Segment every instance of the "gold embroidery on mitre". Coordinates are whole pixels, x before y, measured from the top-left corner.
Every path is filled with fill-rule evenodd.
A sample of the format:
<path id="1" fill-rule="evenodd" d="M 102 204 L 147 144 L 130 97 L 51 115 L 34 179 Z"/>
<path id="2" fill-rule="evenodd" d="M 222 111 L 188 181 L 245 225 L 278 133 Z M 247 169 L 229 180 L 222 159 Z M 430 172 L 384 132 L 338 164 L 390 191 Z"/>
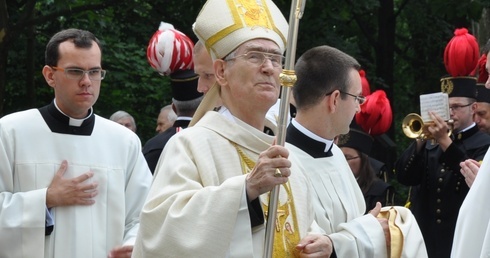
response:
<path id="1" fill-rule="evenodd" d="M 451 94 L 454 88 L 454 86 L 453 82 L 449 79 L 442 79 L 441 82 L 441 92 L 449 94 Z"/>
<path id="2" fill-rule="evenodd" d="M 286 40 L 285 36 L 276 26 L 272 15 L 265 1 L 266 0 L 226 0 L 228 8 L 233 18 L 233 24 L 223 28 L 208 38 L 205 42 L 206 48 L 211 51 L 216 52 L 213 48 L 214 45 L 225 37 L 234 32 L 243 28 L 248 27 L 252 28 L 257 27 L 273 30 L 278 35 L 285 44 Z"/>
<path id="3" fill-rule="evenodd" d="M 267 12 L 267 8 L 266 4 L 262 1 L 256 0 L 236 0 L 236 4 L 237 12 L 242 21 L 245 25 L 247 27 L 259 26 L 262 27 L 272 29 L 271 22 L 271 18 Z"/>
<path id="4" fill-rule="evenodd" d="M 289 181 L 281 186 L 280 191 L 279 205 L 277 208 L 277 215 L 275 225 L 274 244 L 272 258 L 280 258 L 299 257 L 299 251 L 295 248 L 300 240 L 299 226 L 297 222 L 297 218 L 293 196 L 290 187 Z M 246 174 L 251 172 L 256 163 L 244 153 L 244 151 L 238 147 L 237 143 L 231 142 L 231 143 L 236 149 L 240 158 L 240 162 L 242 169 L 242 173 Z M 261 203 L 264 213 L 265 218 L 267 218 L 268 205 L 269 201 L 268 199 L 270 194 L 266 194 L 267 198 L 260 198 Z M 286 194 L 280 195 L 285 192 Z"/>
<path id="5" fill-rule="evenodd" d="M 206 46 L 214 46 L 215 44 L 226 36 L 237 30 L 241 29 L 245 27 L 251 27 L 258 26 L 276 31 L 280 35 L 279 31 L 273 24 L 273 19 L 267 7 L 264 0 L 226 0 L 229 10 L 233 19 L 233 24 L 229 26 L 224 28 L 213 35 L 206 40 Z"/>

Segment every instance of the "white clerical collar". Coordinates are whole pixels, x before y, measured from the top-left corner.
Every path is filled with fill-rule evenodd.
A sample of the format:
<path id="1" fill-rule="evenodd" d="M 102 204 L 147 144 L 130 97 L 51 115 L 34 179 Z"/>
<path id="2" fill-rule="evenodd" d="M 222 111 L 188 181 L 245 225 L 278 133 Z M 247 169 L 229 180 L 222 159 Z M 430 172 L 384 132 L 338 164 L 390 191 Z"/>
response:
<path id="1" fill-rule="evenodd" d="M 476 125 L 474 121 L 471 125 L 458 132 L 458 133 L 462 133 L 472 128 Z"/>
<path id="2" fill-rule="evenodd" d="M 90 108 L 90 112 L 89 115 L 82 119 L 76 119 L 71 117 L 67 115 L 62 111 L 60 109 L 57 105 L 56 102 L 56 98 L 54 101 L 54 104 L 57 110 L 67 117 L 69 118 L 69 125 L 72 126 L 80 127 L 82 125 L 83 121 L 90 117 L 92 114 L 93 110 L 94 109 Z"/>
<path id="3" fill-rule="evenodd" d="M 179 116 L 175 119 L 177 120 L 182 121 L 191 121 L 192 117 L 184 116 Z"/>
<path id="4" fill-rule="evenodd" d="M 332 146 L 333 142 L 333 140 L 331 140 L 325 139 L 315 134 L 303 126 L 293 118 L 291 122 L 293 125 L 295 127 L 301 132 L 312 139 L 325 144 L 325 152 L 328 152 Z"/>

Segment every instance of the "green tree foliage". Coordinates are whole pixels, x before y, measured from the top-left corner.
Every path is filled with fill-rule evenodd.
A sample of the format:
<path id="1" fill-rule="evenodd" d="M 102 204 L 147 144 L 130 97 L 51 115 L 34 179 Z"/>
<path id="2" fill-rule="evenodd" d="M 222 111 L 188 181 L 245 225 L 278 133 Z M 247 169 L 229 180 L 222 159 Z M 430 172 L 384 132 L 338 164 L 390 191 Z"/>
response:
<path id="1" fill-rule="evenodd" d="M 0 8 L 0 12 L 8 18 L 8 22 L 2 24 L 0 31 L 7 31 L 10 41 L 0 40 L 1 49 L 6 56 L 4 68 L 5 76 L 0 79 L 6 85 L 0 88 L 3 104 L 0 108 L 0 114 L 6 114 L 29 108 L 42 106 L 53 100 L 53 93 L 51 88 L 47 86 L 41 73 L 41 69 L 44 64 L 44 47 L 51 36 L 59 30 L 72 27 L 90 30 L 100 39 L 103 45 L 103 68 L 109 71 L 102 84 L 100 98 L 94 107 L 96 113 L 107 118 L 116 110 L 125 110 L 134 116 L 138 127 L 138 134 L 144 143 L 155 134 L 156 121 L 160 108 L 171 102 L 168 78 L 160 75 L 149 66 L 146 57 L 146 47 L 152 35 L 158 28 L 160 21 L 168 22 L 195 40 L 192 30 L 192 24 L 204 1 L 193 1 L 185 0 L 170 4 L 166 1 L 156 1 L 33 1 L 23 2 L 7 1 L 5 10 Z M 25 62 L 31 58 L 33 62 Z M 35 42 L 29 47 L 31 41 Z"/>
<path id="2" fill-rule="evenodd" d="M 52 90 L 46 85 L 40 71 L 44 63 L 44 47 L 51 36 L 61 29 L 75 27 L 90 30 L 101 39 L 104 45 L 103 66 L 109 71 L 107 77 L 102 83 L 101 95 L 94 108 L 98 114 L 108 118 L 116 110 L 124 110 L 135 116 L 138 126 L 138 133 L 143 142 L 154 135 L 155 120 L 161 107 L 170 102 L 168 78 L 161 76 L 151 68 L 146 60 L 146 48 L 149 40 L 162 21 L 170 23 L 196 41 L 191 28 L 204 0 L 155 1 L 137 0 L 120 1 L 112 0 L 64 0 L 24 1 L 0 0 L 0 100 L 0 115 L 44 105 L 53 99 Z M 488 8 L 490 0 L 417 0 L 315 1 L 307 0 L 304 15 L 300 21 L 296 58 L 311 47 L 326 44 L 341 49 L 357 58 L 366 72 L 372 90 L 385 90 L 390 100 L 394 114 L 394 123 L 388 135 L 397 145 L 398 154 L 411 143 L 400 131 L 402 118 L 409 113 L 419 111 L 419 94 L 440 91 L 439 80 L 446 73 L 442 59 L 444 48 L 456 28 L 466 27 L 484 43 L 490 35 L 478 35 L 478 25 L 484 9 Z M 291 8 L 291 0 L 274 0 L 288 19 Z"/>

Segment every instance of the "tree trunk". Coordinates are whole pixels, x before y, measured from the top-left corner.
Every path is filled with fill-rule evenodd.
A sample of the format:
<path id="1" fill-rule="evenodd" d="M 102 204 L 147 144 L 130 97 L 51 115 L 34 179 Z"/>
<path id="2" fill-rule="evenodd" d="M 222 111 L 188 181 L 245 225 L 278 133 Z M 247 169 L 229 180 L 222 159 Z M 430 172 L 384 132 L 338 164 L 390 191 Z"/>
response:
<path id="1" fill-rule="evenodd" d="M 27 27 L 26 38 L 27 42 L 27 46 L 26 69 L 26 74 L 25 83 L 27 96 L 28 104 L 27 106 L 36 107 L 35 81 L 35 70 L 40 68 L 35 67 L 35 57 L 34 59 L 35 54 L 36 42 L 35 27 L 36 26 L 32 25 Z"/>
<path id="2" fill-rule="evenodd" d="M 489 11 L 490 11 L 488 8 L 486 8 L 482 10 L 482 14 L 481 18 L 478 23 L 473 23 L 472 30 L 477 38 L 480 46 L 480 51 L 485 46 L 487 42 L 490 38 L 490 15 Z"/>
<path id="3" fill-rule="evenodd" d="M 378 14 L 378 23 L 379 29 L 376 50 L 376 76 L 384 81 L 383 88 L 387 95 L 388 99 L 393 100 L 394 68 L 395 31 L 395 27 L 394 4 L 393 0 L 380 0 L 380 6 Z M 387 134 L 394 140 L 394 125 Z M 391 104 L 393 108 L 393 103 L 391 103 Z"/>
<path id="4" fill-rule="evenodd" d="M 3 116 L 4 97 L 5 93 L 6 84 L 6 80 L 7 74 L 6 76 L 7 58 L 8 54 L 7 49 L 7 36 L 8 31 L 7 29 L 8 19 L 7 6 L 5 0 L 0 0 L 0 117 Z"/>

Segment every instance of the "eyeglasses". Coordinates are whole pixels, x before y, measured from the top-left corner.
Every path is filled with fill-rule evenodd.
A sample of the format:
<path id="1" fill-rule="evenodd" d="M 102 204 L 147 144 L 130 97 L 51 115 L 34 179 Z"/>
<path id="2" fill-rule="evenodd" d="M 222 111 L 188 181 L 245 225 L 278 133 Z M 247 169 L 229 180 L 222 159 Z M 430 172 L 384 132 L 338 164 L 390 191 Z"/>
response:
<path id="1" fill-rule="evenodd" d="M 345 158 L 347 161 L 359 158 L 359 156 L 345 156 Z"/>
<path id="2" fill-rule="evenodd" d="M 263 65 L 266 60 L 267 59 L 271 61 L 273 67 L 277 68 L 282 67 L 285 57 L 281 55 L 277 54 L 263 52 L 255 51 L 251 51 L 237 56 L 226 58 L 223 60 L 228 61 L 233 60 L 239 58 L 243 58 L 248 62 L 255 65 L 259 66 Z"/>
<path id="3" fill-rule="evenodd" d="M 340 92 L 347 95 L 351 96 L 355 98 L 355 102 L 356 100 L 359 104 L 360 105 L 364 104 L 366 100 L 366 97 L 361 95 L 357 96 L 357 95 L 350 94 L 350 93 L 339 90 L 339 92 Z M 332 94 L 335 90 L 331 92 L 326 94 L 327 96 Z"/>
<path id="4" fill-rule="evenodd" d="M 474 103 L 468 103 L 470 104 L 462 105 L 455 105 L 449 106 L 450 111 L 457 111 L 462 108 L 465 107 L 467 107 L 473 104 Z"/>
<path id="5" fill-rule="evenodd" d="M 98 69 L 85 70 L 74 68 L 68 68 L 66 69 L 54 66 L 50 67 L 55 70 L 63 71 L 67 79 L 80 80 L 85 76 L 83 75 L 88 74 L 89 79 L 94 81 L 98 81 L 103 80 L 106 74 L 106 70 Z"/>

